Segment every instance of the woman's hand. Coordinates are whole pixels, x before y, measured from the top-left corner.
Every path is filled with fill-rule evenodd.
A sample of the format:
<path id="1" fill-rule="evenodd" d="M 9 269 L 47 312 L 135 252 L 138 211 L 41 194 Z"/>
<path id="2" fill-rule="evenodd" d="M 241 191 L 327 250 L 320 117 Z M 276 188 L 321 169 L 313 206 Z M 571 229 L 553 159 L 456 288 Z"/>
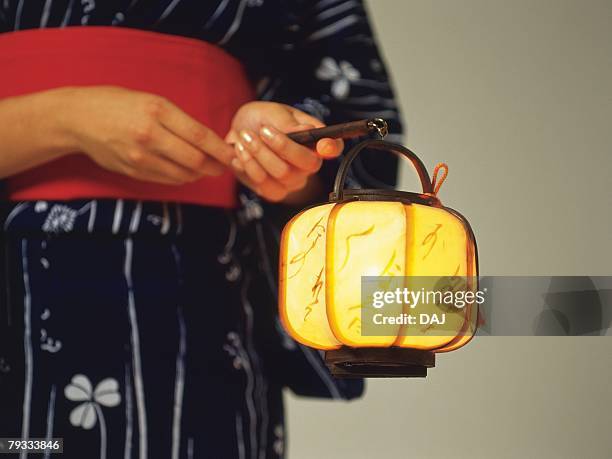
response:
<path id="1" fill-rule="evenodd" d="M 276 202 L 286 200 L 308 191 L 316 183 L 311 179 L 321 166 L 323 157 L 328 158 L 337 156 L 342 152 L 343 144 L 342 140 L 323 139 L 318 142 L 315 151 L 290 140 L 285 133 L 317 128 L 325 126 L 319 120 L 299 110 L 283 104 L 268 102 L 251 102 L 242 106 L 234 117 L 231 129 L 226 138 L 227 142 L 235 144 L 236 156 L 231 162 L 234 172 L 241 181 L 267 200 Z"/>
<path id="2" fill-rule="evenodd" d="M 66 113 L 64 123 L 75 142 L 75 151 L 82 151 L 103 168 L 126 175 L 139 180 L 176 185 L 194 181 L 205 175 L 219 175 L 230 162 L 234 155 L 232 147 L 228 145 L 211 130 L 189 116 L 168 100 L 156 95 L 119 88 L 119 87 L 93 87 L 66 88 Z"/>

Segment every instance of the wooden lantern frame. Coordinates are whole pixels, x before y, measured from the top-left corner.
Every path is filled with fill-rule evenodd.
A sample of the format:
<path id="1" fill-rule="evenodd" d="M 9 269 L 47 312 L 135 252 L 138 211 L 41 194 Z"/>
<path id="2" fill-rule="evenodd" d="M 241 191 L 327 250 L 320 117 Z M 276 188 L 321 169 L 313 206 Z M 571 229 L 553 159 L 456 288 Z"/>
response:
<path id="1" fill-rule="evenodd" d="M 367 140 L 357 145 L 346 154 L 339 168 L 332 192 L 329 196 L 329 203 L 342 204 L 357 201 L 399 202 L 403 204 L 419 204 L 444 210 L 450 213 L 462 223 L 466 232 L 468 251 L 473 249 L 473 253 L 467 253 L 468 264 L 473 262 L 473 266 L 468 266 L 466 270 L 476 273 L 473 287 L 478 288 L 478 259 L 476 241 L 470 224 L 459 212 L 443 205 L 437 197 L 432 182 L 425 166 L 415 153 L 403 146 L 379 140 Z M 471 340 L 476 332 L 478 325 L 477 320 L 470 335 L 460 333 L 441 349 L 425 350 L 403 347 L 355 347 L 343 346 L 339 348 L 325 351 L 325 361 L 332 374 L 337 377 L 351 378 L 370 377 L 426 377 L 428 368 L 435 367 L 435 353 L 448 351 L 461 347 Z M 350 165 L 359 153 L 366 149 L 384 151 L 393 153 L 410 161 L 418 174 L 423 192 L 419 193 L 386 189 L 343 189 Z M 285 314 L 283 295 L 279 295 L 279 305 L 281 312 L 281 320 L 289 330 Z M 281 262 L 280 272 L 281 288 L 285 273 Z M 281 253 L 286 251 L 286 241 L 283 237 Z M 475 303 L 471 307 L 478 307 Z"/>

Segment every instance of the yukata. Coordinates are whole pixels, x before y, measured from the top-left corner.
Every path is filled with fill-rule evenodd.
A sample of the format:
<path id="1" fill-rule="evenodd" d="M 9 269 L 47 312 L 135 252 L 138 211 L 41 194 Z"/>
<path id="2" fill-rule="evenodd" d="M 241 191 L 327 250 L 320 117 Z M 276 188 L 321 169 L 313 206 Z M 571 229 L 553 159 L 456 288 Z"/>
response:
<path id="1" fill-rule="evenodd" d="M 236 189 L 236 206 L 226 208 L 186 203 L 95 196 L 72 199 L 3 200 L 0 283 L 0 436 L 26 438 L 64 438 L 64 458 L 267 458 L 286 457 L 282 390 L 287 388 L 299 395 L 349 400 L 363 394 L 362 380 L 337 380 L 330 375 L 319 352 L 294 342 L 284 331 L 278 319 L 276 302 L 278 243 L 283 223 L 300 209 L 266 202 L 245 188 Z M 135 29 L 202 40 L 223 49 L 243 64 L 259 99 L 292 105 L 330 124 L 379 116 L 390 122 L 390 140 L 396 140 L 402 130 L 392 88 L 361 1 L 245 0 L 82 0 L 3 0 L 0 4 L 0 34 L 31 29 L 106 26 Z M 349 175 L 350 186 L 393 187 L 398 165 L 393 157 L 364 155 L 356 160 Z M 329 192 L 339 161 L 327 161 L 319 173 Z"/>

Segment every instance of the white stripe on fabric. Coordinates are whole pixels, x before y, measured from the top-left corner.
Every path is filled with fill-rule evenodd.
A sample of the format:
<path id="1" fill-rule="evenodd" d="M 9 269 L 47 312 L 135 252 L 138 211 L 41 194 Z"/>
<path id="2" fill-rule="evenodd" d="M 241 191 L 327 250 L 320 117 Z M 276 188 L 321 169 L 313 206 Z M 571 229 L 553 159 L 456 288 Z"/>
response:
<path id="1" fill-rule="evenodd" d="M 268 101 L 272 99 L 276 93 L 276 92 L 281 85 L 281 81 L 277 79 L 274 80 L 274 81 L 266 91 L 261 95 L 260 99 L 266 101 Z"/>
<path id="2" fill-rule="evenodd" d="M 173 418 L 172 445 L 172 459 L 178 459 L 180 451 L 181 437 L 182 410 L 184 390 L 185 366 L 184 362 L 186 350 L 186 333 L 184 319 L 180 311 L 179 317 L 180 341 L 176 364 L 176 371 Z"/>
<path id="3" fill-rule="evenodd" d="M 190 437 L 189 439 L 188 437 L 187 447 L 187 451 L 188 459 L 193 459 L 194 457 L 194 439 Z"/>
<path id="4" fill-rule="evenodd" d="M 63 19 L 61 23 L 61 27 L 66 27 L 68 24 L 72 15 L 73 3 L 74 5 L 74 0 L 70 0 L 70 2 L 66 10 L 66 12 Z"/>
<path id="5" fill-rule="evenodd" d="M 26 239 L 22 239 L 21 243 L 22 255 L 22 264 L 24 291 L 24 346 L 25 368 L 24 395 L 23 404 L 22 427 L 21 437 L 23 441 L 29 439 L 30 416 L 33 374 L 33 357 L 31 337 L 31 301 L 30 282 L 27 256 L 28 244 Z M 20 454 L 21 459 L 27 458 L 27 450 L 22 450 Z"/>
<path id="6" fill-rule="evenodd" d="M 314 9 L 317 10 L 322 10 L 329 7 L 334 5 L 335 4 L 340 2 L 342 0 L 322 0 L 320 1 L 314 5 Z"/>
<path id="7" fill-rule="evenodd" d="M 13 219 L 30 205 L 26 202 L 22 202 L 20 203 L 14 207 L 8 215 L 4 223 L 4 230 L 8 229 Z"/>
<path id="8" fill-rule="evenodd" d="M 50 392 L 47 411 L 47 415 L 46 434 L 45 439 L 48 443 L 53 438 L 54 413 L 55 409 L 56 389 L 56 385 L 52 385 Z M 46 449 L 44 453 L 43 459 L 49 459 L 51 451 L 50 449 Z"/>
<path id="9" fill-rule="evenodd" d="M 115 206 L 115 210 L 113 219 L 112 232 L 113 234 L 117 234 L 120 228 L 122 218 L 123 214 L 124 203 L 123 199 L 118 199 L 116 202 Z"/>
<path id="10" fill-rule="evenodd" d="M 182 234 L 183 228 L 183 220 L 182 205 L 179 203 L 177 203 L 175 209 L 176 209 L 177 227 L 176 232 L 178 235 Z"/>
<path id="11" fill-rule="evenodd" d="M 40 27 L 44 29 L 47 25 L 50 13 L 51 6 L 53 0 L 46 0 L 45 3 L 41 17 Z"/>
<path id="12" fill-rule="evenodd" d="M 249 361 L 252 362 L 251 369 L 253 373 L 254 380 L 253 395 L 256 395 L 260 402 L 260 408 L 262 420 L 260 431 L 259 453 L 258 456 L 260 459 L 265 458 L 267 438 L 267 424 L 268 420 L 266 386 L 264 379 L 259 367 L 259 359 L 255 348 L 253 339 L 254 313 L 247 294 L 251 279 L 250 274 L 246 273 L 241 290 L 241 298 L 246 319 L 245 329 L 246 347 L 246 351 Z M 253 430 L 257 433 L 257 425 L 251 424 L 251 456 L 256 450 L 252 438 Z"/>
<path id="13" fill-rule="evenodd" d="M 343 104 L 360 105 L 379 105 L 388 108 L 394 108 L 397 106 L 393 98 L 387 98 L 377 95 L 367 95 L 369 96 L 352 97 L 348 97 L 339 101 Z"/>
<path id="14" fill-rule="evenodd" d="M 137 232 L 139 227 L 141 217 L 142 213 L 142 209 L 143 205 L 142 201 L 138 201 L 134 210 L 132 213 L 132 216 L 129 229 L 129 233 L 133 234 Z"/>
<path id="15" fill-rule="evenodd" d="M 173 422 L 172 431 L 172 459 L 178 459 L 180 454 L 181 434 L 182 412 L 184 391 L 185 373 L 186 337 L 186 328 L 183 313 L 182 306 L 177 307 L 177 317 L 179 329 L 179 346 L 176 359 L 175 391 L 174 396 Z M 180 256 L 174 243 L 172 249 L 177 269 L 180 273 Z"/>
<path id="16" fill-rule="evenodd" d="M 358 34 L 353 36 L 345 38 L 344 40 L 346 44 L 353 44 L 357 43 L 363 45 L 372 47 L 376 44 L 374 40 L 371 36 L 363 34 Z"/>
<path id="17" fill-rule="evenodd" d="M 125 256 L 124 273 L 128 289 L 128 308 L 131 331 L 132 354 L 134 378 L 134 384 L 138 416 L 139 438 L 139 457 L 142 459 L 147 459 L 147 428 L 146 409 L 144 395 L 144 387 L 142 373 L 140 350 L 140 341 L 137 318 L 132 278 L 133 241 L 130 237 L 125 240 Z"/>
<path id="18" fill-rule="evenodd" d="M 243 363 L 243 367 L 247 376 L 247 384 L 245 390 L 245 398 L 250 421 L 249 426 L 250 448 L 251 458 L 255 459 L 257 455 L 257 416 L 254 397 L 255 389 L 255 380 L 247 352 L 244 350 L 239 350 Z"/>
<path id="19" fill-rule="evenodd" d="M 133 420 L 132 391 L 130 369 L 128 363 L 125 366 L 125 405 L 126 427 L 125 435 L 124 454 L 124 459 L 131 459 L 132 439 Z"/>
<path id="20" fill-rule="evenodd" d="M 354 0 L 350 0 L 338 5 L 334 7 L 328 9 L 321 13 L 316 16 L 316 19 L 322 21 L 330 18 L 334 16 L 360 6 L 360 3 Z"/>
<path id="21" fill-rule="evenodd" d="M 90 214 L 88 224 L 88 233 L 92 233 L 94 228 L 97 210 L 97 201 L 95 200 L 90 202 Z"/>
<path id="22" fill-rule="evenodd" d="M 163 218 L 161 227 L 160 231 L 162 235 L 166 235 L 168 232 L 170 228 L 170 222 L 168 205 L 165 201 L 162 205 L 163 211 Z"/>
<path id="23" fill-rule="evenodd" d="M 227 43 L 232 37 L 240 27 L 244 12 L 247 5 L 247 0 L 242 0 L 238 7 L 236 15 L 230 27 L 224 37 L 219 41 L 218 45 L 223 45 Z"/>
<path id="24" fill-rule="evenodd" d="M 207 21 L 203 27 L 205 29 L 207 29 L 211 27 L 217 20 L 227 7 L 229 3 L 229 0 L 223 0 L 218 6 L 215 11 Z"/>
<path id="25" fill-rule="evenodd" d="M 159 19 L 155 22 L 158 24 L 161 22 L 170 15 L 175 8 L 180 2 L 182 0 L 172 0 L 165 10 L 163 12 Z"/>
<path id="26" fill-rule="evenodd" d="M 23 10 L 24 0 L 19 0 L 19 1 L 16 12 L 15 22 L 15 26 L 14 30 L 19 30 L 21 25 L 21 18 Z"/>
<path id="27" fill-rule="evenodd" d="M 315 370 L 321 379 L 328 389 L 333 399 L 341 399 L 342 397 L 337 387 L 328 371 L 324 366 L 322 362 L 319 357 L 315 355 L 313 350 L 302 345 L 298 343 L 298 346 L 311 365 Z"/>
<path id="28" fill-rule="evenodd" d="M 327 37 L 334 34 L 363 20 L 363 18 L 357 15 L 353 14 L 334 23 L 320 29 L 311 34 L 307 39 L 307 41 L 316 41 Z"/>
<path id="29" fill-rule="evenodd" d="M 246 459 L 246 454 L 245 450 L 244 437 L 242 417 L 241 413 L 237 412 L 236 415 L 236 433 L 238 453 L 238 459 Z"/>
<path id="30" fill-rule="evenodd" d="M 96 412 L 99 425 L 100 437 L 100 459 L 106 459 L 107 441 L 107 430 L 105 418 L 101 408 L 99 404 L 95 403 L 94 402 L 93 406 Z"/>

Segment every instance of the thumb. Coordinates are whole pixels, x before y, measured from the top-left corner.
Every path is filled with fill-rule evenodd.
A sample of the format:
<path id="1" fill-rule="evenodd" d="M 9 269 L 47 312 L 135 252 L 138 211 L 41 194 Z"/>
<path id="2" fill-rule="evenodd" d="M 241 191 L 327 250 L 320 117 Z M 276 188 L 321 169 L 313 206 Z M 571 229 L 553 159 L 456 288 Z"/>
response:
<path id="1" fill-rule="evenodd" d="M 285 128 L 285 133 L 289 133 L 298 132 L 314 129 L 315 127 L 314 125 L 308 124 L 303 124 L 297 123 L 292 125 L 288 125 L 286 129 Z"/>

